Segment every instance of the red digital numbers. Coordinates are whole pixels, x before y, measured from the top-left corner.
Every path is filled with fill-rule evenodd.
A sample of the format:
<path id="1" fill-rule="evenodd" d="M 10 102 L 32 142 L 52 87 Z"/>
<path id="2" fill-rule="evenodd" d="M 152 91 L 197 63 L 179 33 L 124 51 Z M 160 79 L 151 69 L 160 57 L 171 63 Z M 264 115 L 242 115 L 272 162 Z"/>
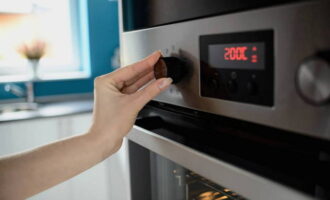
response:
<path id="1" fill-rule="evenodd" d="M 246 53 L 247 48 L 246 46 L 243 46 L 239 47 L 229 47 L 225 48 L 225 52 L 224 57 L 225 60 L 231 60 L 244 61 L 248 60 L 248 56 L 247 58 Z"/>
<path id="2" fill-rule="evenodd" d="M 248 46 L 235 46 L 233 47 L 225 47 L 224 50 L 224 59 L 228 61 L 245 61 L 253 63 L 258 63 L 258 57 L 257 52 L 258 50 L 256 46 L 254 46 L 249 49 Z M 249 51 L 250 49 L 251 53 L 247 55 L 247 51 Z"/>

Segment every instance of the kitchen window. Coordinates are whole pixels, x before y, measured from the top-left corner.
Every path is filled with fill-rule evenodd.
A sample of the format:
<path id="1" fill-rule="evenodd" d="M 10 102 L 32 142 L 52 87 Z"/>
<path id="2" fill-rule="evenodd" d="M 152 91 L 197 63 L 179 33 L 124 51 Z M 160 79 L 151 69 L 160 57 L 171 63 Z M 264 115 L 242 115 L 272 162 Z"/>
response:
<path id="1" fill-rule="evenodd" d="M 76 0 L 14 0 L 0 0 L 0 7 L 7 8 L 14 8 L 10 4 L 22 2 L 24 9 L 20 9 L 17 5 L 17 13 L 15 9 L 0 9 L 0 82 L 4 82 L 25 81 L 31 79 L 32 75 L 31 64 L 25 56 L 22 49 L 26 48 L 38 48 L 44 52 L 37 67 L 37 79 L 44 80 L 70 79 L 81 78 L 88 78 L 90 75 L 88 57 L 84 51 L 88 50 L 86 38 L 87 32 L 84 28 L 85 22 L 81 22 L 84 18 L 81 17 L 80 1 Z M 3 4 L 7 6 L 1 6 Z"/>

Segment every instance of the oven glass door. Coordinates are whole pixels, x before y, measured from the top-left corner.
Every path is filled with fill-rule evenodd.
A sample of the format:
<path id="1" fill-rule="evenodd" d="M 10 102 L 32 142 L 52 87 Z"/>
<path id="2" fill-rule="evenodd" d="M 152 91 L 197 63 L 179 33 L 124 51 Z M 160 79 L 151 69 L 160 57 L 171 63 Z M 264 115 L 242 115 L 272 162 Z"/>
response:
<path id="1" fill-rule="evenodd" d="M 140 199 L 163 200 L 238 200 L 247 199 L 228 188 L 216 184 L 192 171 L 183 167 L 178 164 L 147 149 L 133 142 L 129 142 L 130 156 L 131 154 L 130 164 L 132 179 L 131 178 L 132 186 L 132 199 L 136 200 Z M 139 158 L 144 157 L 143 163 Z M 132 157 L 137 158 L 132 160 Z"/>

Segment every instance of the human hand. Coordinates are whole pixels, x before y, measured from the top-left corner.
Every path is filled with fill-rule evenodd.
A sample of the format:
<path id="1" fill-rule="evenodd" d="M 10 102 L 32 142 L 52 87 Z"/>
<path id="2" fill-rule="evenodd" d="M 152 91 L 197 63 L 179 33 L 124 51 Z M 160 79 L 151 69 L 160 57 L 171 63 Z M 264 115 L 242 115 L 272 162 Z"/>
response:
<path id="1" fill-rule="evenodd" d="M 161 55 L 160 52 L 156 52 L 143 60 L 109 74 L 98 77 L 95 81 L 95 101 L 92 126 L 87 134 L 83 134 L 68 138 L 11 156 L 0 158 L 0 199 L 25 199 L 66 180 L 84 171 L 103 160 L 119 149 L 123 138 L 129 131 L 132 127 L 138 113 L 146 103 L 168 87 L 173 80 L 166 78 L 156 80 L 140 90 L 139 89 L 154 78 L 153 73 L 153 67 Z"/>
<path id="2" fill-rule="evenodd" d="M 167 88 L 171 83 L 173 79 L 165 78 L 155 80 L 142 89 L 140 89 L 154 78 L 153 66 L 161 56 L 160 52 L 156 51 L 143 60 L 105 75 L 95 78 L 94 91 L 95 99 L 93 117 L 93 123 L 89 133 L 107 138 L 108 141 L 115 142 L 118 149 L 120 147 L 122 139 L 131 129 L 134 123 L 138 113 L 143 107 L 147 103 Z"/>

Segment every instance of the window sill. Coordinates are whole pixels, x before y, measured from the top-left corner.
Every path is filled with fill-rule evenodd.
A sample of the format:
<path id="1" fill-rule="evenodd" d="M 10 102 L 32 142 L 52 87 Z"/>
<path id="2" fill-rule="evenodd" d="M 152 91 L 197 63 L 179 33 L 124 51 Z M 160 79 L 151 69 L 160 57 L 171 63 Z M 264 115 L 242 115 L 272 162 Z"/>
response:
<path id="1" fill-rule="evenodd" d="M 87 79 L 90 78 L 90 74 L 85 72 L 64 72 L 62 73 L 53 73 L 41 75 L 39 75 L 38 79 L 34 80 L 35 81 L 41 82 L 44 81 L 63 80 L 83 79 Z M 31 75 L 3 75 L 1 76 L 0 77 L 0 83 L 20 82 L 25 82 L 33 80 Z"/>

